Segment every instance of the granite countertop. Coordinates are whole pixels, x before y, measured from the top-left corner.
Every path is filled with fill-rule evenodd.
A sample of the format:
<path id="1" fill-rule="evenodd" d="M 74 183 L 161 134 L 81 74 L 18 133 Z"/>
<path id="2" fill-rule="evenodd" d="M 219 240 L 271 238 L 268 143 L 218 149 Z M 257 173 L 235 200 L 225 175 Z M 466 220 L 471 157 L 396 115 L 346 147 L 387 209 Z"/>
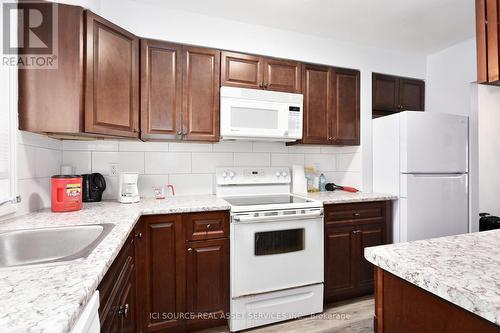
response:
<path id="1" fill-rule="evenodd" d="M 500 249 L 498 245 L 500 238 L 500 230 L 459 235 L 418 241 L 365 248 L 365 258 L 376 266 L 442 298 L 491 322 L 500 325 Z"/>
<path id="2" fill-rule="evenodd" d="M 354 193 L 342 191 L 329 191 L 325 192 L 321 192 L 311 193 L 307 194 L 307 197 L 316 200 L 321 201 L 325 204 L 333 204 L 348 203 L 361 202 L 378 201 L 395 200 L 399 197 L 393 195 L 380 193 L 370 193 L 360 192 Z"/>
<path id="3" fill-rule="evenodd" d="M 0 269 L 0 326 L 2 332 L 68 332 L 74 324 L 124 243 L 140 216 L 146 215 L 197 212 L 204 211 L 229 210 L 230 206 L 226 201 L 213 195 L 196 195 L 192 196 L 179 196 L 163 200 L 145 199 L 135 204 L 124 204 L 108 201 L 84 204 L 82 211 L 63 213 L 52 213 L 49 209 L 0 222 L 0 232 L 7 230 L 90 224 L 113 223 L 115 227 L 88 257 L 68 262 Z M 309 197 L 327 204 L 395 199 L 395 197 L 382 194 L 364 193 L 350 193 L 337 191 L 326 193 L 309 195 Z"/>

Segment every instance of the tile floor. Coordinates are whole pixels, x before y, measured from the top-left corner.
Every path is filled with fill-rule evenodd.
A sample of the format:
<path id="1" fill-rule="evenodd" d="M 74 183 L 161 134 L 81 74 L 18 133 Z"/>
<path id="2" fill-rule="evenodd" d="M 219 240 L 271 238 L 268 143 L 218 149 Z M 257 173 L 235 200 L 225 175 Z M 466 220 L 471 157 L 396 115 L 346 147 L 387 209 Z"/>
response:
<path id="1" fill-rule="evenodd" d="M 374 300 L 372 296 L 326 305 L 322 316 L 301 318 L 303 319 L 289 321 L 245 331 L 251 333 L 279 333 L 283 332 L 292 333 L 301 333 L 305 332 L 312 333 L 373 333 Z M 199 333 L 225 333 L 230 332 L 226 326 L 208 330 L 206 330 Z"/>

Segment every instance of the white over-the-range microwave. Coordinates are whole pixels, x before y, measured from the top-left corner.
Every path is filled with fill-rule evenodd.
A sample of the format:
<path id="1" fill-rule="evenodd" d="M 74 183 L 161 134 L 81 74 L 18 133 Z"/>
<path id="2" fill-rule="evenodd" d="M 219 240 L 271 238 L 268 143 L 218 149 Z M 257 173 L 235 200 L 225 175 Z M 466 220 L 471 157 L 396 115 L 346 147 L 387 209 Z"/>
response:
<path id="1" fill-rule="evenodd" d="M 222 140 L 249 140 L 291 142 L 302 139 L 303 113 L 303 95 L 301 94 L 278 92 L 262 90 L 231 87 L 223 86 L 220 91 L 220 132 Z"/>

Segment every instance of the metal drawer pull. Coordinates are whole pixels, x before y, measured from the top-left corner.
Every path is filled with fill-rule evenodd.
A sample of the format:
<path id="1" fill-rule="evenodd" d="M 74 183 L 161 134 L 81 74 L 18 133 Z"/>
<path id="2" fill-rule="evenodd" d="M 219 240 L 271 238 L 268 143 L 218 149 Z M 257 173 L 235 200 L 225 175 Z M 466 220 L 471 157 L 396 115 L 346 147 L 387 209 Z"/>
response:
<path id="1" fill-rule="evenodd" d="M 127 318 L 129 309 L 129 304 L 125 304 L 124 306 L 120 306 L 118 311 L 118 315 L 122 315 L 125 318 Z"/>
<path id="2" fill-rule="evenodd" d="M 356 230 L 352 231 L 353 234 L 357 234 L 361 233 L 361 230 Z"/>
<path id="3" fill-rule="evenodd" d="M 207 224 L 206 227 L 207 229 L 211 229 L 211 224 Z"/>
<path id="4" fill-rule="evenodd" d="M 357 212 L 353 214 L 356 218 L 357 217 L 361 216 L 361 213 Z"/>

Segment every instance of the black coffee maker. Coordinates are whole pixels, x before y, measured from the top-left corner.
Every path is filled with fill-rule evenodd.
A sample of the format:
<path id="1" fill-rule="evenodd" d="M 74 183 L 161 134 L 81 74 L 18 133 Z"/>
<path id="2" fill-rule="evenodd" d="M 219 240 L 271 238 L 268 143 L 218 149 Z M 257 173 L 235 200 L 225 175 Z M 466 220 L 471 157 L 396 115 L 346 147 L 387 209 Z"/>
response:
<path id="1" fill-rule="evenodd" d="M 82 189 L 83 187 L 82 196 L 82 202 L 98 202 L 102 200 L 102 194 L 106 188 L 106 183 L 104 177 L 99 173 L 94 173 L 90 174 L 82 174 Z"/>

